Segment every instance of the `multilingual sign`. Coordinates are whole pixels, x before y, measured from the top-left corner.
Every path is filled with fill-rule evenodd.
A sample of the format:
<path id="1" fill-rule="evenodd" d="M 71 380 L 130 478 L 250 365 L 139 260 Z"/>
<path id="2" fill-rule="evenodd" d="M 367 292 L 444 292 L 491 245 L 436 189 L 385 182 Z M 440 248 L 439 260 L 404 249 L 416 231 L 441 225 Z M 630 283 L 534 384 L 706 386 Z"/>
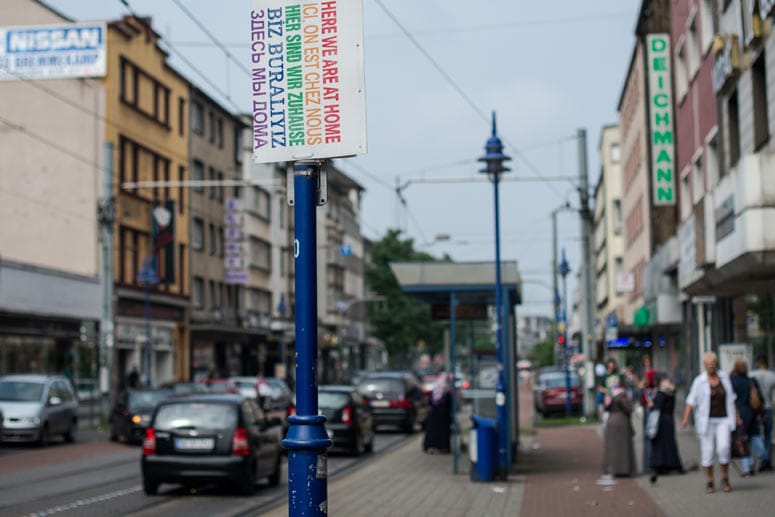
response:
<path id="1" fill-rule="evenodd" d="M 254 162 L 265 163 L 348 156 L 366 153 L 365 100 L 363 58 L 363 13 L 362 0 L 253 0 L 250 24 L 251 51 L 250 55 Z"/>
<path id="2" fill-rule="evenodd" d="M 674 165 L 675 161 L 671 67 L 670 34 L 651 34 L 646 37 L 649 104 L 649 132 L 651 148 L 651 165 L 653 202 L 654 206 L 671 206 L 676 204 L 676 195 Z"/>
<path id="3" fill-rule="evenodd" d="M 0 28 L 0 80 L 14 80 L 32 78 L 70 78 L 101 77 L 106 75 L 106 53 L 107 31 L 105 22 L 81 23 Z"/>

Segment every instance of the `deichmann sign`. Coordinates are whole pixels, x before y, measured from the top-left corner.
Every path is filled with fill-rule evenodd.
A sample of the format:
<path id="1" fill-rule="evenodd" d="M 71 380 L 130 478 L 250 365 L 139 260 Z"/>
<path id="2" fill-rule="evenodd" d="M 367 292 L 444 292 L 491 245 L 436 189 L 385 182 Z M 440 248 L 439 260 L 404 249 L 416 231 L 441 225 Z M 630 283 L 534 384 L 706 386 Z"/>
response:
<path id="1" fill-rule="evenodd" d="M 68 78 L 101 77 L 106 75 L 106 23 L 79 23 L 42 26 L 12 27 L 0 28 L 0 80 L 14 80 L 24 78 Z"/>
<path id="2" fill-rule="evenodd" d="M 670 60 L 670 43 L 669 34 L 651 34 L 646 37 L 649 96 L 649 110 L 650 114 L 649 131 L 652 148 L 651 159 L 651 166 L 653 197 L 653 205 L 658 206 L 666 206 L 675 205 L 676 201 L 675 190 L 674 167 L 675 152 L 674 146 L 672 87 Z"/>
<path id="3" fill-rule="evenodd" d="M 363 61 L 363 23 L 362 0 L 299 1 L 289 0 L 254 0 L 251 15 L 251 55 L 253 138 L 254 162 L 263 163 L 349 156 L 366 152 L 365 100 Z"/>

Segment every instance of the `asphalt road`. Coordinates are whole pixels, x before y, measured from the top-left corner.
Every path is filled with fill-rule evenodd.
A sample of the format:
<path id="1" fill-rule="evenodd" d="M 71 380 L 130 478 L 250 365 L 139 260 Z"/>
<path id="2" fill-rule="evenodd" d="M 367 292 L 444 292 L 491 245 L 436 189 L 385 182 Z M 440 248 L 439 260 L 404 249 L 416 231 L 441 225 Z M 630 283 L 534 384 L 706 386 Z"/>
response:
<path id="1" fill-rule="evenodd" d="M 142 492 L 140 469 L 140 447 L 109 442 L 104 432 L 92 431 L 79 433 L 76 444 L 53 443 L 45 448 L 11 445 L 0 446 L 0 516 L 135 516 L 255 516 L 287 500 L 287 459 L 283 460 L 283 474 L 280 486 L 271 488 L 263 482 L 253 496 L 243 496 L 217 487 L 203 487 L 193 490 L 174 485 L 162 485 L 158 496 L 147 496 Z M 386 432 L 376 434 L 374 452 L 357 458 L 331 453 L 328 460 L 329 479 L 359 468 L 378 455 L 387 453 L 408 439 L 406 434 Z"/>

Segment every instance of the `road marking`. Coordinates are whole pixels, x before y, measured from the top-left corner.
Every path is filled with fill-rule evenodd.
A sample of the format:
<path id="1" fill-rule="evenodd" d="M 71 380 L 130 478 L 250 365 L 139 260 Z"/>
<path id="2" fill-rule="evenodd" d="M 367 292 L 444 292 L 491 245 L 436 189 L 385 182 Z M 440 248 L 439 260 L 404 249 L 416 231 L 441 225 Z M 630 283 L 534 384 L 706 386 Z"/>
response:
<path id="1" fill-rule="evenodd" d="M 87 498 L 78 500 L 65 505 L 59 505 L 42 511 L 30 513 L 28 517 L 42 517 L 55 514 L 106 501 L 131 494 L 142 490 L 142 486 L 138 485 L 132 487 Z"/>

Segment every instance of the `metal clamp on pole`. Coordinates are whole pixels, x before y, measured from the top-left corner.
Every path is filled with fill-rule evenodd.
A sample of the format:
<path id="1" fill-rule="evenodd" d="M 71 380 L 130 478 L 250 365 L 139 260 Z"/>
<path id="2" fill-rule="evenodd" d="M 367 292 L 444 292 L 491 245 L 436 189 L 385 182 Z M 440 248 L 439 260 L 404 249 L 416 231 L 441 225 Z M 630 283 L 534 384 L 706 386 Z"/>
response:
<path id="1" fill-rule="evenodd" d="M 289 417 L 289 429 L 282 445 L 288 449 L 289 516 L 327 516 L 327 450 L 333 444 L 325 429 L 325 416 L 319 415 L 317 373 L 318 337 L 317 317 L 316 206 L 327 201 L 324 169 L 319 161 L 301 161 L 294 164 L 293 185 L 295 228 L 294 250 L 295 268 L 296 391 L 296 415 Z"/>

